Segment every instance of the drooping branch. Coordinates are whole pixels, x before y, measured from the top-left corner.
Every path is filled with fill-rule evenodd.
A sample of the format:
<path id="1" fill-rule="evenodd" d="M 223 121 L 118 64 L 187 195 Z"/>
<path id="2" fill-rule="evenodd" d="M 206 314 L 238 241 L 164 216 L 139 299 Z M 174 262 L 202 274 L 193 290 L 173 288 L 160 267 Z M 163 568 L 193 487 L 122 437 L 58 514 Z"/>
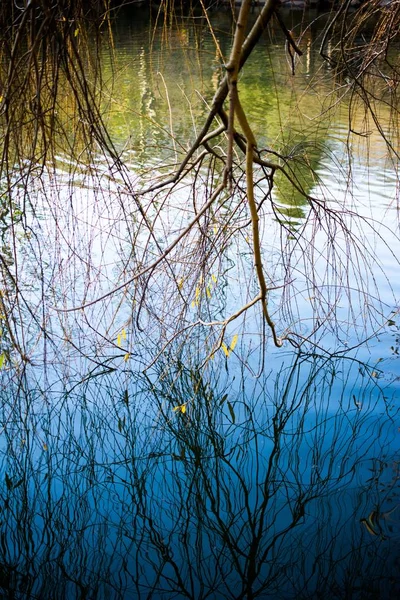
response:
<path id="1" fill-rule="evenodd" d="M 261 246 L 259 230 L 259 218 L 254 193 L 254 182 L 253 173 L 254 151 L 258 145 L 240 101 L 238 90 L 238 75 L 240 68 L 240 58 L 249 11 L 251 4 L 251 0 L 244 0 L 238 19 L 230 58 L 226 67 L 230 100 L 229 127 L 228 135 L 229 145 L 233 145 L 234 116 L 236 116 L 246 140 L 246 177 L 247 199 L 251 217 L 254 263 L 260 290 L 260 298 L 264 317 L 272 333 L 275 345 L 279 347 L 283 344 L 276 334 L 275 326 L 269 314 L 267 303 L 267 297 L 268 289 L 265 279 L 261 251 Z M 226 169 L 230 171 L 232 165 L 227 162 Z M 228 153 L 228 158 L 232 156 L 232 149 Z"/>
<path id="2" fill-rule="evenodd" d="M 228 95 L 229 91 L 228 78 L 228 73 L 223 79 L 219 87 L 214 96 L 209 113 L 200 132 L 178 168 L 169 178 L 142 191 L 142 194 L 153 192 L 159 189 L 175 183 L 179 180 L 193 156 L 208 138 L 208 132 L 214 120 L 219 114 Z M 238 59 L 238 71 L 239 73 L 259 41 L 266 29 L 276 9 L 279 4 L 279 0 L 267 0 L 259 15 L 246 38 L 241 45 L 240 55 Z"/>
<path id="3" fill-rule="evenodd" d="M 225 130 L 221 125 L 215 132 L 210 133 L 209 131 L 215 117 L 219 115 L 223 108 L 223 104 L 229 92 L 229 72 L 227 72 L 214 97 L 211 108 L 202 129 L 175 173 L 165 180 L 146 189 L 141 191 L 141 195 L 147 194 L 176 183 L 185 171 L 195 153 L 202 145 L 207 143 L 214 136 Z M 226 176 L 223 182 L 216 188 L 208 201 L 185 228 L 172 242 L 160 256 L 149 265 L 123 283 L 115 287 L 105 294 L 89 302 L 76 307 L 67 309 L 55 308 L 59 312 L 70 312 L 84 309 L 97 303 L 125 288 L 144 275 L 150 272 L 161 263 L 192 229 L 193 227 L 212 205 L 226 186 Z M 267 0 L 265 5 L 245 40 L 245 27 L 239 26 L 239 32 L 235 36 L 233 51 L 236 77 L 247 60 L 269 23 L 280 0 Z M 241 10 L 248 10 L 251 4 L 251 0 L 246 0 Z M 251 151 L 252 161 L 254 156 L 253 149 L 256 144 L 251 144 Z M 273 169 L 278 167 L 274 164 Z M 248 22 L 246 17 L 245 24 Z M 244 19 L 239 22 L 243 23 Z"/>

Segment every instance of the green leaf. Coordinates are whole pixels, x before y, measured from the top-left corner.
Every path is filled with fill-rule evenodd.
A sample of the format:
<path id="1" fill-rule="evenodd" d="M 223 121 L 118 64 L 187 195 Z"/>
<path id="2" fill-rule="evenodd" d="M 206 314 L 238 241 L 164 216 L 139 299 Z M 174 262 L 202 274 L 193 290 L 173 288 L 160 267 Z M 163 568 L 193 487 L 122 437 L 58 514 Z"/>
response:
<path id="1" fill-rule="evenodd" d="M 0 370 L 3 367 L 5 360 L 6 357 L 4 351 L 0 356 Z"/>

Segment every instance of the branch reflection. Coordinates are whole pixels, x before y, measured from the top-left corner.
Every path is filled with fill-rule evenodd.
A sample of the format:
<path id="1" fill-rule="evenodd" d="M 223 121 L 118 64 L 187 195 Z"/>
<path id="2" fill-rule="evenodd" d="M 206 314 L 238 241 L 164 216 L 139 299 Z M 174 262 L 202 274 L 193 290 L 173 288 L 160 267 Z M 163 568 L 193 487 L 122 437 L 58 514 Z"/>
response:
<path id="1" fill-rule="evenodd" d="M 11 598 L 246 598 L 389 597 L 398 593 L 400 518 L 400 465 L 395 418 L 397 409 L 388 399 L 388 387 L 381 388 L 367 367 L 354 360 L 298 355 L 289 366 L 284 365 L 262 378 L 232 378 L 235 370 L 226 359 L 226 369 L 215 360 L 203 372 L 190 365 L 170 361 L 154 379 L 115 371 L 88 379 L 68 392 L 59 384 L 59 402 L 47 401 L 55 396 L 56 383 L 45 390 L 27 374 L 2 389 L 1 416 L 2 428 L 1 459 L 0 589 Z"/>

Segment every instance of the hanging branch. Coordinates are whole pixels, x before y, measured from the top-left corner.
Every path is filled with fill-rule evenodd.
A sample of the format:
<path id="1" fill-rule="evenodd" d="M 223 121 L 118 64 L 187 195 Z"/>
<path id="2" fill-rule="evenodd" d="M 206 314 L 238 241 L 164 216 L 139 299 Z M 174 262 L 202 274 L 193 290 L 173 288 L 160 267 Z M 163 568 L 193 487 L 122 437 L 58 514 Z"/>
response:
<path id="1" fill-rule="evenodd" d="M 226 67 L 227 72 L 230 101 L 228 139 L 229 146 L 233 145 L 234 116 L 236 116 L 246 140 L 246 176 L 247 198 L 250 210 L 252 229 L 254 262 L 260 289 L 259 300 L 261 301 L 264 317 L 272 333 L 274 342 L 277 347 L 282 346 L 282 340 L 277 337 L 275 326 L 269 314 L 267 303 L 268 288 L 265 279 L 261 253 L 261 247 L 259 231 L 259 218 L 254 195 L 254 184 L 253 171 L 254 153 L 257 143 L 241 104 L 237 87 L 240 64 L 241 49 L 243 45 L 245 29 L 252 0 L 243 0 L 237 23 L 233 45 L 229 61 Z M 226 169 L 230 171 L 232 165 L 227 162 Z M 232 156 L 232 150 L 230 150 L 227 157 Z"/>
<path id="2" fill-rule="evenodd" d="M 196 152 L 205 142 L 208 138 L 208 132 L 215 118 L 219 115 L 225 101 L 229 92 L 228 73 L 222 81 L 213 99 L 210 111 L 205 121 L 202 129 L 181 163 L 178 169 L 167 179 L 162 182 L 151 186 L 142 191 L 141 194 L 146 194 L 175 183 L 180 179 L 193 156 Z M 239 73 L 256 46 L 275 12 L 281 0 L 267 0 L 259 15 L 246 38 L 241 44 L 240 53 L 238 60 L 238 71 Z"/>
<path id="3" fill-rule="evenodd" d="M 176 172 L 165 180 L 142 191 L 141 195 L 150 193 L 177 182 L 184 173 L 196 151 L 214 136 L 227 129 L 220 126 L 215 132 L 209 133 L 210 128 L 216 116 L 220 115 L 223 110 L 223 104 L 229 94 L 229 70 L 221 83 L 214 97 L 211 108 L 201 131 Z M 67 309 L 55 308 L 59 312 L 71 312 L 81 310 L 91 306 L 122 290 L 144 275 L 150 272 L 163 261 L 191 230 L 194 226 L 212 205 L 226 187 L 227 183 L 226 175 L 223 181 L 216 189 L 208 201 L 185 228 L 172 242 L 164 252 L 149 265 L 123 283 L 115 287 L 107 293 L 79 306 Z M 271 19 L 280 0 L 267 0 L 261 12 L 246 38 L 244 38 L 245 29 L 241 26 L 239 27 L 240 33 L 236 33 L 231 57 L 235 56 L 235 65 L 236 77 L 252 52 Z M 263 161 L 264 166 L 268 166 L 274 170 L 282 167 Z M 248 9 L 251 2 L 247 0 L 243 3 L 242 9 Z M 251 150 L 251 156 L 254 161 L 253 144 Z M 237 134 L 232 129 L 232 135 L 236 138 Z M 227 173 L 227 167 L 224 172 Z"/>
<path id="4" fill-rule="evenodd" d="M 275 15 L 280 26 L 286 38 L 286 49 L 288 54 L 290 58 L 290 62 L 291 72 L 294 77 L 295 74 L 295 57 L 292 50 L 299 56 L 303 54 L 297 45 L 294 40 L 291 32 L 287 28 L 279 12 L 280 11 L 276 11 Z"/>

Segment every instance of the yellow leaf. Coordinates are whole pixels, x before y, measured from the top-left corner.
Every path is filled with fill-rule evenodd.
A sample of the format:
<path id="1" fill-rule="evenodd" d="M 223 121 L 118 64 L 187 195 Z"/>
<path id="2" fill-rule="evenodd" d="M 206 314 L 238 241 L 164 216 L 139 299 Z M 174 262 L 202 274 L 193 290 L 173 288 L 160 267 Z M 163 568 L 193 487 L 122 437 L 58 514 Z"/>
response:
<path id="1" fill-rule="evenodd" d="M 238 339 L 238 334 L 235 334 L 233 338 L 230 346 L 230 350 L 233 351 L 237 343 Z"/>
<path id="2" fill-rule="evenodd" d="M 194 301 L 193 300 L 191 304 L 193 308 L 199 304 L 200 294 L 201 296 L 201 290 L 199 286 L 196 286 L 195 294 L 195 298 Z"/>
<path id="3" fill-rule="evenodd" d="M 186 406 L 184 405 L 182 405 L 181 410 L 181 411 L 184 415 L 186 412 Z"/>
<path id="4" fill-rule="evenodd" d="M 78 28 L 76 29 L 75 29 L 74 33 L 74 37 L 77 37 L 79 33 L 79 28 Z"/>
<path id="5" fill-rule="evenodd" d="M 230 353 L 230 350 L 229 350 L 224 342 L 222 342 L 221 347 L 227 357 L 229 357 Z"/>
<path id="6" fill-rule="evenodd" d="M 217 225 L 214 225 L 214 233 L 215 235 L 219 232 L 218 231 Z"/>
<path id="7" fill-rule="evenodd" d="M 214 283 L 217 283 L 217 277 L 213 274 L 211 274 L 211 278 Z"/>
<path id="8" fill-rule="evenodd" d="M 0 104 L 3 100 L 3 97 L 4 96 L 0 95 Z"/>
<path id="9" fill-rule="evenodd" d="M 182 404 L 182 405 L 177 406 L 173 408 L 173 411 L 176 412 L 182 412 L 180 413 L 185 414 L 186 412 L 186 404 Z"/>
<path id="10" fill-rule="evenodd" d="M 121 338 L 121 333 L 119 333 L 117 337 L 117 345 L 120 346 L 121 346 L 122 339 Z"/>
<path id="11" fill-rule="evenodd" d="M 43 443 L 43 450 L 46 451 L 48 450 L 48 447 L 46 443 Z"/>
<path id="12" fill-rule="evenodd" d="M 211 298 L 211 292 L 209 284 L 206 288 L 206 293 L 208 298 Z"/>
<path id="13" fill-rule="evenodd" d="M 5 360 L 6 357 L 5 356 L 4 351 L 0 356 L 0 370 L 3 367 Z"/>
<path id="14" fill-rule="evenodd" d="M 122 339 L 126 340 L 127 339 L 126 330 L 124 329 L 122 329 L 121 333 Z"/>
<path id="15" fill-rule="evenodd" d="M 181 277 L 178 281 L 178 289 L 181 290 L 182 290 L 184 282 L 184 279 L 182 278 Z"/>
<path id="16" fill-rule="evenodd" d="M 130 358 L 130 354 L 128 353 L 126 353 L 124 357 L 124 361 L 127 362 L 129 359 Z"/>

